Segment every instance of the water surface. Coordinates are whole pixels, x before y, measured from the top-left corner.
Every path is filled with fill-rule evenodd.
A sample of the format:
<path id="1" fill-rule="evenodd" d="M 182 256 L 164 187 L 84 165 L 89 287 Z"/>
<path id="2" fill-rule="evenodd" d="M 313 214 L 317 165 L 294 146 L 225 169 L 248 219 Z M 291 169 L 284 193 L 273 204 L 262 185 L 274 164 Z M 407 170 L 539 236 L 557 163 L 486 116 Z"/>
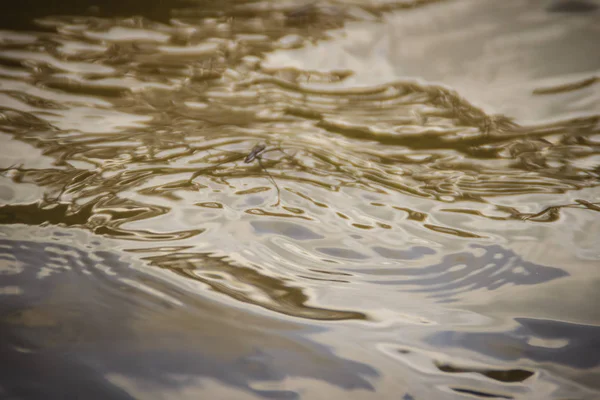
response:
<path id="1" fill-rule="evenodd" d="M 4 17 L 0 38 L 0 354 L 0 395 L 12 399 L 62 398 L 135 399 L 259 398 L 454 399 L 493 398 L 526 399 L 593 399 L 600 395 L 600 313 L 598 309 L 600 210 L 600 31 L 598 27 L 600 4 L 593 1 L 417 1 L 298 3 L 294 2 L 228 1 L 151 2 L 85 7 L 67 2 L 59 9 L 21 5 Z M 257 145 L 265 150 L 248 158 Z"/>

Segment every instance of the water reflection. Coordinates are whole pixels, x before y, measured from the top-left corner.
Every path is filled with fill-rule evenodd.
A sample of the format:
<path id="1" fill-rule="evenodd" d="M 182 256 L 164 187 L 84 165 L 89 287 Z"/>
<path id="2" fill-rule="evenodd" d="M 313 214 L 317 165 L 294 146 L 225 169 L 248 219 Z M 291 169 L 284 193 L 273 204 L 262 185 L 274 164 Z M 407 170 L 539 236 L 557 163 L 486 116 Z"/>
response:
<path id="1" fill-rule="evenodd" d="M 28 398 L 45 394 L 55 398 L 76 391 L 100 398 L 153 398 L 150 387 L 181 398 L 216 392 L 233 397 L 295 398 L 328 390 L 332 399 L 344 396 L 416 399 L 509 398 L 593 398 L 597 395 L 594 330 L 600 322 L 589 298 L 595 294 L 600 172 L 600 128 L 598 110 L 597 4 L 591 1 L 503 2 L 414 0 L 377 2 L 277 2 L 263 1 L 112 4 L 89 9 L 70 2 L 18 11 L 0 36 L 0 222 L 6 232 L 1 244 L 2 350 L 13 366 L 3 368 L 0 390 Z M 56 371 L 55 362 L 78 375 L 81 387 Z"/>
<path id="2" fill-rule="evenodd" d="M 527 359 L 530 366 L 532 362 L 545 364 L 550 371 L 558 371 L 560 375 L 569 376 L 585 385 L 595 386 L 598 378 L 598 367 L 600 363 L 596 353 L 590 350 L 598 346 L 598 327 L 538 319 L 515 318 L 516 326 L 513 331 L 500 333 L 488 332 L 484 333 L 466 332 L 439 332 L 429 338 L 430 342 L 442 346 L 458 346 L 504 360 L 517 360 L 523 365 Z"/>
<path id="3" fill-rule="evenodd" d="M 116 375 L 143 382 L 163 392 L 194 384 L 196 377 L 214 378 L 229 386 L 269 398 L 299 398 L 299 394 L 285 389 L 284 380 L 299 377 L 321 380 L 344 388 L 374 390 L 369 379 L 377 376 L 376 371 L 367 365 L 338 357 L 329 349 L 310 340 L 311 328 L 254 314 L 250 311 L 228 307 L 201 297 L 165 281 L 131 268 L 123 256 L 105 249 L 101 242 L 93 241 L 85 249 L 63 244 L 68 238 L 79 242 L 90 240 L 87 236 L 58 230 L 51 234 L 50 241 L 1 240 L 2 256 L 2 303 L 0 307 L 1 343 L 4 362 L 0 368 L 0 385 L 5 391 L 21 398 L 82 396 L 86 398 L 134 399 L 108 376 Z M 261 381 L 270 382 L 271 390 L 255 389 Z"/>
<path id="4" fill-rule="evenodd" d="M 364 319 L 367 317 L 363 313 L 314 307 L 306 304 L 309 299 L 301 288 L 292 287 L 283 280 L 260 273 L 261 266 L 250 268 L 237 265 L 224 257 L 208 254 L 201 254 L 186 252 L 168 252 L 168 255 L 144 257 L 150 265 L 168 269 L 181 275 L 198 281 L 208 285 L 211 289 L 229 296 L 237 300 L 261 306 L 273 311 L 297 317 L 318 320 L 333 320 Z"/>
<path id="5" fill-rule="evenodd" d="M 565 277 L 568 273 L 560 269 L 547 266 L 538 265 L 524 260 L 512 251 L 508 251 L 497 245 L 486 246 L 472 245 L 470 251 L 453 254 L 445 256 L 439 264 L 412 268 L 403 268 L 396 271 L 388 271 L 385 280 L 378 281 L 379 284 L 396 286 L 400 288 L 408 286 L 404 291 L 422 291 L 431 292 L 433 297 L 446 301 L 452 301 L 455 295 L 465 291 L 474 292 L 484 289 L 490 291 L 497 289 L 505 285 L 535 285 Z M 397 275 L 401 275 L 405 278 L 401 280 L 395 279 Z M 368 275 L 368 270 L 362 272 Z M 394 279 L 389 279 L 392 274 Z M 383 273 L 379 269 L 378 274 Z"/>

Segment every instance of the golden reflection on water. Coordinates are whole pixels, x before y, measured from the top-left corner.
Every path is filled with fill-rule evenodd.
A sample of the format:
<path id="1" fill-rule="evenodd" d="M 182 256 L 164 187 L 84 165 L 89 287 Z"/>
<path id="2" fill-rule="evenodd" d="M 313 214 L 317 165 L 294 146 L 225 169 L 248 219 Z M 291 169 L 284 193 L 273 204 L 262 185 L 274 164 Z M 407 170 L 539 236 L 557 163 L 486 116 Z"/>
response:
<path id="1" fill-rule="evenodd" d="M 81 295 L 68 288 L 90 284 L 88 312 L 103 303 L 116 305 L 116 298 L 136 312 L 157 300 L 132 291 L 116 294 L 110 283 L 85 280 L 93 261 L 80 249 L 79 261 L 61 256 L 37 266 L 20 246 L 34 246 L 41 255 L 52 251 L 43 245 L 46 232 L 73 240 L 66 232 L 86 231 L 114 253 L 128 257 L 172 284 L 153 283 L 152 293 L 177 299 L 171 311 L 141 318 L 156 322 L 141 329 L 152 335 L 181 335 L 183 344 L 197 346 L 184 324 L 205 332 L 207 344 L 229 329 L 208 315 L 240 307 L 235 317 L 260 326 L 261 339 L 246 341 L 244 328 L 226 335 L 219 343 L 240 341 L 256 348 L 271 339 L 270 320 L 313 325 L 332 332 L 320 339 L 336 350 L 359 353 L 352 340 L 367 349 L 354 363 L 332 355 L 335 366 L 350 373 L 320 379 L 347 391 L 353 385 L 388 397 L 390 371 L 402 367 L 406 378 L 414 374 L 415 386 L 398 389 L 406 398 L 457 398 L 451 393 L 512 398 L 521 394 L 539 395 L 542 385 L 549 399 L 577 389 L 582 399 L 597 390 L 598 364 L 579 365 L 564 355 L 553 361 L 544 350 L 516 338 L 525 331 L 531 341 L 559 338 L 577 355 L 598 345 L 591 337 L 599 322 L 593 299 L 597 276 L 600 197 L 600 125 L 598 81 L 600 60 L 591 47 L 600 40 L 595 3 L 577 6 L 555 1 L 546 6 L 534 1 L 495 2 L 418 0 L 382 2 L 209 2 L 172 5 L 168 19 L 148 11 L 147 17 L 111 15 L 112 9 L 38 15 L 29 30 L 0 30 L 0 222 L 3 232 L 2 262 L 40 270 L 38 278 L 24 278 L 0 291 L 20 299 L 3 311 L 5 323 L 31 326 L 27 321 L 63 320 L 65 332 L 84 314 L 61 307 Z M 62 304 L 34 283 L 60 264 L 70 272 L 76 263 L 80 272 L 65 278 Z M 301 334 L 275 349 L 262 377 L 283 380 L 276 371 L 280 353 L 296 347 Z M 257 377 L 241 367 L 244 383 L 219 376 L 223 383 L 260 397 L 268 395 L 246 382 Z M 178 286 L 217 303 L 216 310 L 191 315 L 177 307 L 206 308 Z M 139 285 L 150 282 L 121 265 L 110 272 Z M 214 368 L 187 372 L 211 377 L 226 364 L 223 354 L 216 354 Z M 301 372 L 285 364 L 290 376 L 319 379 L 305 370 L 313 361 L 300 360 Z M 272 396 L 295 398 L 300 389 L 271 392 Z M 102 333 L 133 340 L 141 331 Z M 574 294 L 558 301 L 547 298 L 550 292 Z M 23 294 L 38 291 L 43 301 L 37 304 Z M 129 321 L 130 316 L 108 312 L 107 317 Z M 231 354 L 251 353 L 242 345 Z M 93 333 L 81 327 L 83 341 Z M 32 341 L 48 347 L 37 335 Z"/>

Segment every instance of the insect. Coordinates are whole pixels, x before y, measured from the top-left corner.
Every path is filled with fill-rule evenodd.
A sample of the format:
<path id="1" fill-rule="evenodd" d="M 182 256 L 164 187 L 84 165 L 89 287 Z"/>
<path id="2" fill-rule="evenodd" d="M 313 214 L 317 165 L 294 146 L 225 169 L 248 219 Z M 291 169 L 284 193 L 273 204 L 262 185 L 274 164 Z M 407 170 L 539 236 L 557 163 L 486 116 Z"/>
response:
<path id="1" fill-rule="evenodd" d="M 250 152 L 246 157 L 244 160 L 245 163 L 251 163 L 254 159 L 258 159 L 260 163 L 260 156 L 266 149 L 266 145 L 261 143 L 254 146 Z"/>
<path id="2" fill-rule="evenodd" d="M 271 174 L 265 166 L 262 159 L 262 155 L 267 152 L 271 150 L 267 150 L 267 145 L 264 143 L 259 143 L 254 146 L 247 155 L 240 155 L 239 158 L 230 159 L 212 166 L 208 168 L 214 169 L 221 165 L 229 162 L 233 162 L 240 158 L 244 157 L 243 163 L 249 164 L 256 160 L 260 166 L 265 172 L 277 191 L 277 202 L 271 205 L 274 206 L 278 206 L 281 202 L 281 194 L 280 189 L 277 183 Z M 201 170 L 194 173 L 190 179 L 190 183 L 198 176 L 202 174 L 207 168 Z M 283 153 L 286 158 L 292 158 L 285 152 L 279 148 L 274 148 L 273 150 L 277 150 Z"/>

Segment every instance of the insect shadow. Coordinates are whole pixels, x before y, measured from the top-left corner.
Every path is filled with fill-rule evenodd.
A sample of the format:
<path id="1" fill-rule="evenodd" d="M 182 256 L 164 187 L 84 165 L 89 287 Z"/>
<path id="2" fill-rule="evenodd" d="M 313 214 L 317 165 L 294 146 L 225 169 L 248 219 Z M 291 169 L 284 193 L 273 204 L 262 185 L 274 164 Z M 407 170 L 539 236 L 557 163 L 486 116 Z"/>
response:
<path id="1" fill-rule="evenodd" d="M 271 205 L 274 206 L 278 206 L 281 202 L 281 192 L 279 187 L 272 175 L 263 163 L 263 155 L 272 151 L 279 151 L 288 159 L 293 160 L 293 157 L 288 154 L 279 147 L 275 147 L 268 149 L 266 143 L 258 143 L 247 153 L 239 153 L 221 149 L 221 151 L 234 154 L 237 156 L 202 169 L 193 173 L 188 182 L 192 184 L 195 178 L 203 174 L 208 170 L 213 170 L 224 164 L 235 162 L 242 159 L 245 164 L 250 164 L 256 160 L 260 166 L 276 189 L 277 195 L 277 202 Z"/>

